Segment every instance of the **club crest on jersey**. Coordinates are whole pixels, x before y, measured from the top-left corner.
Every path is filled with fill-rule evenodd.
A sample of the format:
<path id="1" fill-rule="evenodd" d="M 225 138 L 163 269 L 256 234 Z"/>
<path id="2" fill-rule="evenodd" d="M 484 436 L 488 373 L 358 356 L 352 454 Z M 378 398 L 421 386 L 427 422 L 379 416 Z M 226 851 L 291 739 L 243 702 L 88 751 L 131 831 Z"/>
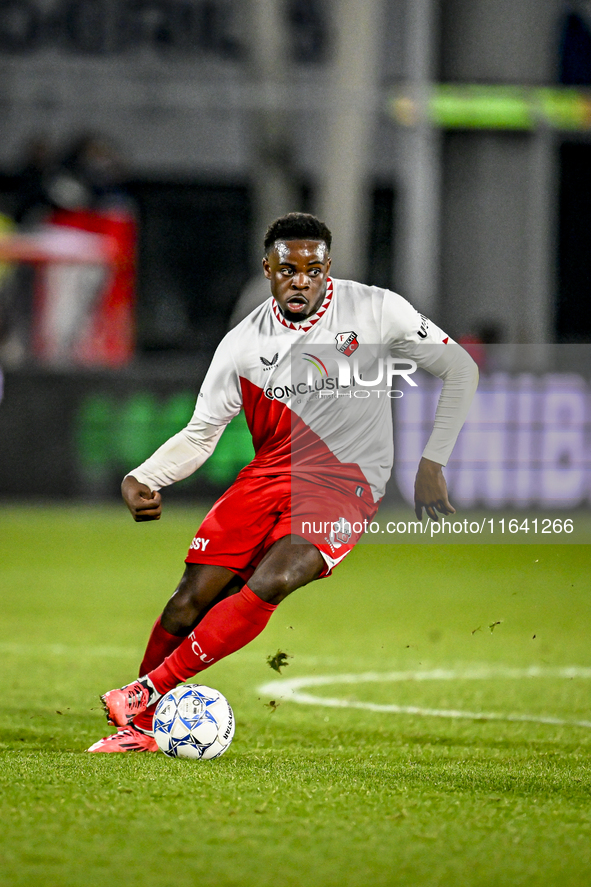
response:
<path id="1" fill-rule="evenodd" d="M 356 332 L 352 331 L 338 333 L 335 337 L 337 350 L 347 356 L 351 356 L 356 351 L 359 346 Z"/>
<path id="2" fill-rule="evenodd" d="M 260 355 L 260 360 L 263 365 L 263 371 L 269 371 L 274 370 L 277 366 L 278 357 L 278 353 L 276 353 L 270 361 L 264 357 Z"/>
<path id="3" fill-rule="evenodd" d="M 343 544 L 347 544 L 350 540 L 352 535 L 351 523 L 341 516 L 337 521 L 333 522 L 330 534 L 326 539 L 332 550 L 338 550 Z"/>

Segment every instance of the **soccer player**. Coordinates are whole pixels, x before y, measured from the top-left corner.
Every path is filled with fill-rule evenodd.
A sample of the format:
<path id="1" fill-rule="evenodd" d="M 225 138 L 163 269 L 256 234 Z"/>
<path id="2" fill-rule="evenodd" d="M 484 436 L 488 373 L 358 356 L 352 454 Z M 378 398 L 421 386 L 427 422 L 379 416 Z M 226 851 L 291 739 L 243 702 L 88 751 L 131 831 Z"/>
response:
<path id="1" fill-rule="evenodd" d="M 399 384 L 413 386 L 409 374 L 417 365 L 444 380 L 433 428 L 419 464 L 415 485 L 416 517 L 454 514 L 442 472 L 463 423 L 477 383 L 477 368 L 470 356 L 400 296 L 387 290 L 329 277 L 332 233 L 314 215 L 291 213 L 274 221 L 265 235 L 263 268 L 272 296 L 229 332 L 219 345 L 199 393 L 192 421 L 122 480 L 122 495 L 135 521 L 158 520 L 162 514 L 160 489 L 193 473 L 208 459 L 228 422 L 243 408 L 257 453 L 207 515 L 191 543 L 182 580 L 153 627 L 136 681 L 101 696 L 108 720 L 118 731 L 95 743 L 89 752 L 156 751 L 151 725 L 155 704 L 164 693 L 249 643 L 263 630 L 280 601 L 297 589 L 330 573 L 355 545 L 377 510 L 393 461 L 390 399 L 368 379 L 382 379 L 384 368 L 406 376 Z"/>

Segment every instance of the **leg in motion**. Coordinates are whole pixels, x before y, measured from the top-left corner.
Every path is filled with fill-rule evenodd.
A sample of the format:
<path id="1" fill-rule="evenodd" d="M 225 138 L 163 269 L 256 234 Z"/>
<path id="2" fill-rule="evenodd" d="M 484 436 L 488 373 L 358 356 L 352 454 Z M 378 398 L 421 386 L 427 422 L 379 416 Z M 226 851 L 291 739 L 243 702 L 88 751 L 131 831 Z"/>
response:
<path id="1" fill-rule="evenodd" d="M 208 565 L 187 564 L 184 574 L 179 585 L 152 629 L 140 668 L 140 677 L 161 664 L 166 657 L 173 652 L 205 614 L 217 601 L 228 595 L 235 593 L 243 581 L 227 568 Z M 123 689 L 126 692 L 114 691 L 104 695 L 111 697 L 114 717 L 107 711 L 108 722 L 119 724 L 118 732 L 99 741 L 87 750 L 94 752 L 155 751 L 157 747 L 151 735 L 153 715 L 155 704 L 145 686 L 137 681 Z M 107 709 L 107 703 L 103 697 L 103 703 Z"/>
<path id="2" fill-rule="evenodd" d="M 218 602 L 205 615 L 199 623 L 162 664 L 134 683 L 118 690 L 111 691 L 102 697 L 108 719 L 122 728 L 173 687 L 248 644 L 263 630 L 279 602 L 295 590 L 317 578 L 324 568 L 323 558 L 314 545 L 303 540 L 294 545 L 287 535 L 274 543 L 262 559 L 248 584 L 239 592 Z"/>
<path id="3" fill-rule="evenodd" d="M 197 564 L 187 564 L 182 579 L 153 628 L 140 668 L 139 677 L 145 675 L 157 667 L 174 651 L 214 604 L 223 598 L 237 592 L 244 583 L 240 577 L 223 567 Z M 133 718 L 133 727 L 151 734 L 155 702 Z"/>

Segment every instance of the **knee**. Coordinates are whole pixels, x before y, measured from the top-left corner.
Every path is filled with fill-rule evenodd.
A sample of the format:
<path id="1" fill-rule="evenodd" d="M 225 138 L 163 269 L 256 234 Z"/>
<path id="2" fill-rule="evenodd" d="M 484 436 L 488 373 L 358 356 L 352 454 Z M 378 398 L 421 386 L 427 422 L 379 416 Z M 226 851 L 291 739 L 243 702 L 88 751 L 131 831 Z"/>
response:
<path id="1" fill-rule="evenodd" d="M 188 564 L 176 590 L 168 602 L 162 614 L 162 623 L 164 628 L 171 633 L 180 635 L 189 633 L 217 600 L 238 590 L 242 583 L 229 569 L 215 566 L 196 564 Z"/>
<path id="2" fill-rule="evenodd" d="M 275 599 L 282 600 L 298 587 L 300 583 L 291 571 L 285 570 L 277 573 L 273 576 L 270 585 L 270 592 Z"/>
<path id="3" fill-rule="evenodd" d="M 186 586 L 180 585 L 172 596 L 169 602 L 171 609 L 181 614 L 186 613 L 188 614 L 200 610 L 199 600 L 195 590 Z"/>
<path id="4" fill-rule="evenodd" d="M 188 634 L 191 631 L 199 617 L 199 608 L 193 600 L 182 598 L 177 591 L 164 607 L 161 619 L 162 625 L 169 633 L 180 636 Z"/>
<path id="5" fill-rule="evenodd" d="M 278 604 L 290 594 L 304 583 L 301 579 L 297 572 L 289 569 L 274 571 L 257 571 L 248 584 L 251 590 L 264 601 L 273 604 Z"/>
<path id="6" fill-rule="evenodd" d="M 317 548 L 304 540 L 296 536 L 296 541 L 302 541 L 301 545 L 292 545 L 292 537 L 286 536 L 277 541 L 267 553 L 255 571 L 248 584 L 251 590 L 268 603 L 277 604 L 295 590 L 318 578 L 322 570 L 323 560 Z"/>
<path id="7" fill-rule="evenodd" d="M 166 605 L 162 615 L 162 623 L 166 630 L 173 634 L 188 634 L 198 620 L 202 608 L 196 588 L 184 577 Z"/>

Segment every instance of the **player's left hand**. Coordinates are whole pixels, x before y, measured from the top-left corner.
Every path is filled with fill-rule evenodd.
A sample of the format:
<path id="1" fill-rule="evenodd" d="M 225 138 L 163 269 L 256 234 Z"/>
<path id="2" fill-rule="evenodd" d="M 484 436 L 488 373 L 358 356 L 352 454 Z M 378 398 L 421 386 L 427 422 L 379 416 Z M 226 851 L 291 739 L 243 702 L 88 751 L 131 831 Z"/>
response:
<path id="1" fill-rule="evenodd" d="M 437 463 L 423 457 L 420 462 L 415 481 L 415 513 L 418 519 L 422 520 L 422 508 L 432 520 L 438 521 L 437 511 L 444 515 L 455 513 L 455 509 L 449 501 L 446 482 L 442 472 L 442 466 Z"/>

